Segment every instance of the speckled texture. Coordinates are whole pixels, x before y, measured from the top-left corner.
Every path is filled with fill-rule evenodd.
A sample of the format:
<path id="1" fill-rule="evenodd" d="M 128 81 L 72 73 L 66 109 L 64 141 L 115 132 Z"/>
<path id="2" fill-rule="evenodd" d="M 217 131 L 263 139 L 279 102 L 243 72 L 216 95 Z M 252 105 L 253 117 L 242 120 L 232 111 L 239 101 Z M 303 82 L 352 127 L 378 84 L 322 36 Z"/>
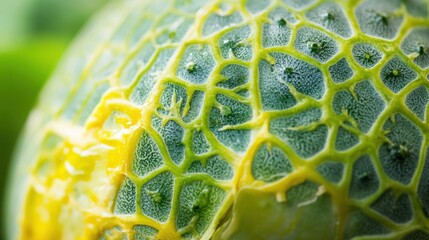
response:
<path id="1" fill-rule="evenodd" d="M 92 21 L 73 46 L 43 92 L 30 118 L 16 158 L 16 171 L 11 184 L 8 210 L 10 238 L 33 239 L 335 239 L 429 239 L 429 156 L 427 152 L 429 132 L 427 105 L 429 98 L 429 1 L 425 0 L 223 0 L 150 0 L 146 1 L 128 0 L 111 4 Z"/>

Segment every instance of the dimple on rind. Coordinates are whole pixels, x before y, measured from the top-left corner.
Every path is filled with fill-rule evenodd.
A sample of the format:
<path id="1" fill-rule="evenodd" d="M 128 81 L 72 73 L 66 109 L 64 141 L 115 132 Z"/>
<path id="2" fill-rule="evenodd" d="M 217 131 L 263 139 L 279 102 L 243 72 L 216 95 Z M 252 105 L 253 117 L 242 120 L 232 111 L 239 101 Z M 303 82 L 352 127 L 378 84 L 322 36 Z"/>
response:
<path id="1" fill-rule="evenodd" d="M 345 114 L 350 117 L 356 121 L 358 128 L 364 132 L 368 132 L 376 121 L 378 117 L 385 107 L 385 104 L 381 97 L 377 91 L 372 84 L 370 80 L 366 80 L 358 83 L 353 89 L 354 95 L 348 91 L 344 90 L 337 92 L 333 99 L 332 105 L 334 110 L 337 114 Z"/>
<path id="2" fill-rule="evenodd" d="M 253 55 L 253 51 L 252 46 L 248 43 L 246 43 L 246 39 L 251 35 L 251 28 L 248 26 L 243 26 L 245 27 L 235 28 L 228 32 L 220 38 L 219 42 L 219 46 L 221 54 L 224 59 L 237 58 L 241 60 L 247 61 L 251 60 Z"/>
<path id="3" fill-rule="evenodd" d="M 298 92 L 317 99 L 321 99 L 325 92 L 325 86 L 323 74 L 318 68 L 301 60 L 286 54 L 274 52 L 269 54 L 275 58 L 275 64 L 271 64 L 264 60 L 261 60 L 259 64 L 259 86 L 262 105 L 265 110 L 278 110 L 290 108 L 297 102 L 289 89 L 289 84 L 295 88 Z"/>
<path id="4" fill-rule="evenodd" d="M 365 68 L 371 68 L 375 66 L 382 59 L 384 55 L 382 52 L 372 45 L 367 43 L 359 43 L 355 45 L 354 45 L 352 49 L 352 54 L 355 61 L 361 66 Z"/>
<path id="5" fill-rule="evenodd" d="M 221 143 L 227 147 L 239 152 L 245 151 L 249 143 L 250 139 L 250 130 L 246 129 L 233 129 L 237 125 L 243 124 L 250 120 L 252 116 L 252 110 L 250 106 L 225 95 L 219 94 L 216 97 L 216 99 L 220 105 L 220 107 L 212 107 L 209 116 L 209 125 L 210 129 Z M 226 127 L 232 127 L 232 129 L 227 129 L 223 129 Z"/>
<path id="6" fill-rule="evenodd" d="M 405 86 L 416 78 L 417 78 L 417 73 L 399 58 L 398 57 L 394 57 L 385 64 L 381 70 L 380 75 L 382 82 L 390 89 L 396 93 L 403 89 Z"/>
<path id="7" fill-rule="evenodd" d="M 226 195 L 226 194 L 223 190 L 204 181 L 197 180 L 184 184 L 179 195 L 179 207 L 176 220 L 176 225 L 178 229 L 183 229 L 191 224 L 191 228 L 196 230 L 198 233 L 202 234 L 207 228 L 210 225 L 211 221 L 217 212 Z"/>
<path id="8" fill-rule="evenodd" d="M 282 8 L 277 8 L 270 12 L 269 16 L 270 22 L 263 25 L 262 44 L 265 48 L 277 46 L 283 46 L 287 45 L 290 41 L 292 31 L 289 25 L 298 22 L 293 15 L 289 12 Z"/>
<path id="9" fill-rule="evenodd" d="M 172 205 L 172 200 L 174 192 L 174 177 L 172 173 L 168 172 L 163 172 L 154 177 L 146 183 L 141 187 L 140 196 L 140 206 L 142 213 L 156 220 L 161 222 L 165 222 L 169 217 Z"/>
<path id="10" fill-rule="evenodd" d="M 315 8 L 309 11 L 304 16 L 311 21 L 326 28 L 344 38 L 350 38 L 352 35 L 352 31 L 349 24 L 347 19 L 343 11 L 340 6 L 335 3 L 331 2 L 327 2 L 321 4 Z"/>
<path id="11" fill-rule="evenodd" d="M 297 36 L 294 45 L 295 49 L 302 53 L 311 57 L 322 63 L 326 62 L 334 56 L 339 52 L 339 43 L 325 33 L 310 27 L 305 26 L 297 29 Z"/>
<path id="12" fill-rule="evenodd" d="M 401 44 L 400 49 L 413 60 L 413 62 L 421 68 L 426 69 L 429 65 L 429 36 L 429 27 L 418 27 L 412 29 L 404 39 Z"/>
<path id="13" fill-rule="evenodd" d="M 403 21 L 404 17 L 402 14 L 398 14 L 397 11 L 401 5 L 402 0 L 380 0 L 374 1 L 370 0 L 366 0 L 359 5 L 356 9 L 355 14 L 357 20 L 362 31 L 368 35 L 386 39 L 392 39 L 396 36 L 399 31 Z"/>
<path id="14" fill-rule="evenodd" d="M 205 44 L 194 44 L 187 47 L 181 58 L 176 74 L 180 78 L 191 83 L 202 84 L 206 82 L 214 67 L 216 63 L 211 49 L 209 45 Z"/>
<path id="15" fill-rule="evenodd" d="M 418 165 L 420 153 L 420 148 L 422 144 L 422 137 L 421 130 L 415 126 L 415 124 L 401 114 L 396 114 L 393 118 L 386 121 L 384 125 L 384 130 L 387 131 L 386 137 L 390 140 L 379 147 L 379 158 L 385 172 L 391 179 L 398 181 L 404 184 L 408 184 L 411 180 Z"/>

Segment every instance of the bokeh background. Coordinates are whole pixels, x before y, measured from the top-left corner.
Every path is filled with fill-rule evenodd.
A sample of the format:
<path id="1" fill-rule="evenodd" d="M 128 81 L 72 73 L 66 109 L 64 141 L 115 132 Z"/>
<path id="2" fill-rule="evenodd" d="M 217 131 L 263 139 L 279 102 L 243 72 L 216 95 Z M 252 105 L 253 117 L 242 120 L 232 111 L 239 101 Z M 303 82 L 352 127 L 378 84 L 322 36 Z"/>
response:
<path id="1" fill-rule="evenodd" d="M 15 144 L 31 108 L 35 105 L 40 89 L 53 71 L 67 47 L 94 12 L 101 8 L 108 0 L 0 0 L 0 135 L 0 202 L 1 206 L 0 219 L 0 239 L 5 239 L 4 232 L 4 216 L 3 211 L 4 191 Z"/>

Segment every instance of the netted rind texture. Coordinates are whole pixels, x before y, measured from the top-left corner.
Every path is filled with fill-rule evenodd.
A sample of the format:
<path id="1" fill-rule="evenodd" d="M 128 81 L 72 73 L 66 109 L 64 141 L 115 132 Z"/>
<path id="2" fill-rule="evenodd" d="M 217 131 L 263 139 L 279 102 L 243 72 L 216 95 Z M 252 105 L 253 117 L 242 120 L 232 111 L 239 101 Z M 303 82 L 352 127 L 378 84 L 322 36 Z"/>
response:
<path id="1" fill-rule="evenodd" d="M 154 1 L 126 1 L 108 6 L 89 26 L 74 46 L 42 94 L 40 102 L 32 114 L 17 157 L 18 165 L 10 196 L 10 218 L 21 221 L 19 225 L 11 220 L 11 236 L 19 236 L 23 239 L 429 239 L 429 131 L 427 106 L 429 99 L 429 2 L 425 0 L 349 0 L 343 1 L 299 0 L 170 0 Z"/>

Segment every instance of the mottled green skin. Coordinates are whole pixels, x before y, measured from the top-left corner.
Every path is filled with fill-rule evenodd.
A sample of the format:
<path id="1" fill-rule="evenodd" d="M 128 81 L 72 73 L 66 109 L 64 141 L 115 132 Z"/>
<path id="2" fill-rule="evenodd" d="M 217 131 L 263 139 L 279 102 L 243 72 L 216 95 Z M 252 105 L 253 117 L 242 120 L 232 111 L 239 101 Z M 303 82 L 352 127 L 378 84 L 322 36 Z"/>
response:
<path id="1" fill-rule="evenodd" d="M 118 219 L 115 228 L 100 230 L 99 237 L 103 240 L 113 236 L 111 231 L 119 231 L 121 238 L 156 239 L 164 233 L 153 225 L 128 219 L 144 219 L 164 225 L 173 224 L 179 237 L 190 239 L 429 239 L 429 157 L 427 153 L 429 132 L 427 104 L 429 100 L 429 0 L 328 1 L 306 0 L 232 0 L 228 1 L 166 0 L 140 3 L 130 1 L 111 8 L 95 20 L 75 46 L 43 93 L 35 113 L 38 117 L 39 124 L 30 126 L 21 151 L 28 164 L 36 160 L 30 155 L 44 150 L 26 148 L 34 132 L 46 137 L 39 129 L 54 122 L 66 123 L 77 128 L 87 126 L 106 102 L 108 93 L 115 91 L 122 92 L 121 103 L 142 111 L 142 119 L 136 125 L 137 142 L 130 140 L 132 156 L 127 166 L 110 212 Z M 115 118 L 126 113 L 113 109 L 103 128 L 116 129 Z"/>

